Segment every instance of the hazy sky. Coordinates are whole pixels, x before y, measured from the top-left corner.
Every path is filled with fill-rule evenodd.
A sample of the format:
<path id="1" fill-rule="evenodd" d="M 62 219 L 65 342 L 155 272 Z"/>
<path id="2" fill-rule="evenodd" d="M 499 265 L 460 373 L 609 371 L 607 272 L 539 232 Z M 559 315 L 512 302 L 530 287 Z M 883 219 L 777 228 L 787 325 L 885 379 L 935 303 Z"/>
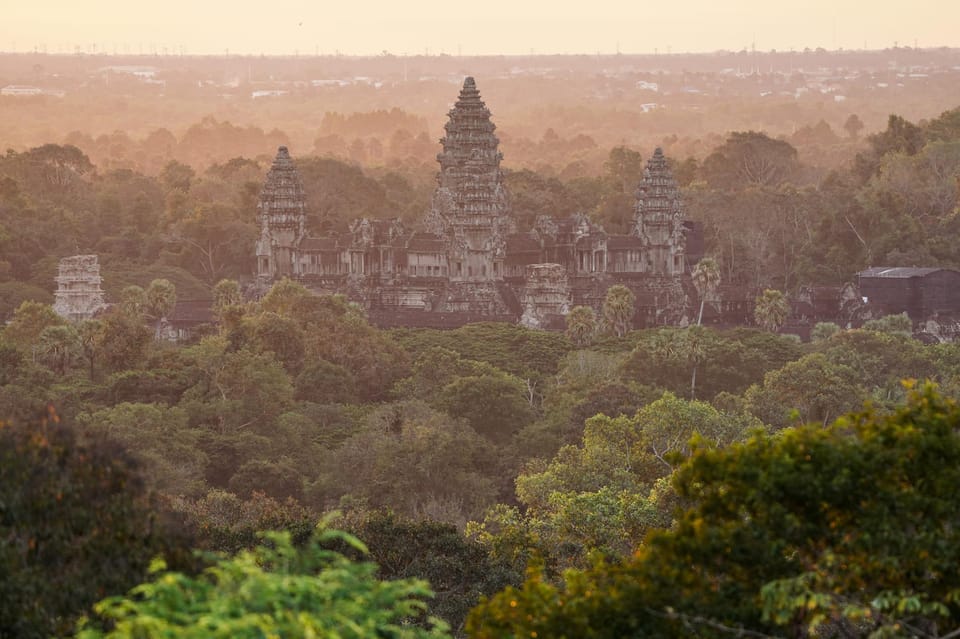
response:
<path id="1" fill-rule="evenodd" d="M 346 53 L 350 54 L 447 52 L 451 54 L 552 53 L 631 53 L 737 50 L 755 45 L 758 50 L 801 48 L 886 48 L 897 42 L 902 46 L 960 46 L 960 0 L 679 0 L 255 0 L 0 0 L 0 50 L 71 52 L 78 46 L 84 51 L 151 52 L 222 53 L 279 54 Z"/>

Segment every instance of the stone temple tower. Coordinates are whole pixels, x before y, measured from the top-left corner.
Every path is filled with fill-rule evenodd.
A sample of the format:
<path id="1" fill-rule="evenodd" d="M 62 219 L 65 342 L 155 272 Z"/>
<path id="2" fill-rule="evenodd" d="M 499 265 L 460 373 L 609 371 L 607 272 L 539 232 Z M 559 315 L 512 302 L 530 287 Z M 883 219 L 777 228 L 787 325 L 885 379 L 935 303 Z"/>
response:
<path id="1" fill-rule="evenodd" d="M 685 269 L 685 239 L 682 215 L 682 204 L 678 187 L 659 146 L 648 162 L 637 190 L 633 234 L 641 238 L 643 245 L 643 271 L 656 275 L 671 276 L 683 274 Z"/>
<path id="2" fill-rule="evenodd" d="M 297 275 L 295 256 L 297 245 L 305 233 L 306 207 L 304 192 L 299 174 L 285 146 L 281 146 L 265 181 L 257 207 L 257 220 L 260 226 L 260 236 L 257 243 L 257 276 L 262 281 Z"/>
<path id="3" fill-rule="evenodd" d="M 53 307 L 54 311 L 68 320 L 79 321 L 92 318 L 96 313 L 105 308 L 104 293 L 101 287 L 102 280 L 97 255 L 77 255 L 60 259 L 58 273 L 55 279 L 58 286 Z"/>
<path id="4" fill-rule="evenodd" d="M 438 186 L 434 193 L 426 222 L 429 230 L 447 239 L 450 281 L 489 281 L 502 280 L 504 271 L 505 236 L 513 231 L 508 194 L 503 186 L 500 165 L 502 156 L 498 148 L 499 140 L 494 134 L 495 127 L 490 118 L 491 114 L 481 99 L 473 77 L 467 77 L 454 107 L 449 113 L 449 120 L 445 127 L 446 135 L 441 140 L 442 150 L 437 157 L 440 167 Z"/>

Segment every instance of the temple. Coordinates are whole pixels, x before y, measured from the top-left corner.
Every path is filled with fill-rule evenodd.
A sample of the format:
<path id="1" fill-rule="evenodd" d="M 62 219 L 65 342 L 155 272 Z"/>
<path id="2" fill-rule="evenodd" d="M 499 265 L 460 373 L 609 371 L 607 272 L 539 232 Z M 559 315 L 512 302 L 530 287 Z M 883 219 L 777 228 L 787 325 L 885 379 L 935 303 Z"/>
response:
<path id="1" fill-rule="evenodd" d="M 467 77 L 448 119 L 437 158 L 440 169 L 430 207 L 418 228 L 407 228 L 397 220 L 356 219 L 345 234 L 328 237 L 311 237 L 306 226 L 306 206 L 303 185 L 286 147 L 281 146 L 266 179 L 256 213 L 261 232 L 256 245 L 258 289 L 263 290 L 282 276 L 296 279 L 318 294 L 341 293 L 365 307 L 371 320 L 382 326 L 396 325 L 450 327 L 483 320 L 520 322 L 531 327 L 560 327 L 572 306 L 585 305 L 599 309 L 607 289 L 614 284 L 626 284 L 637 296 L 636 326 L 682 323 L 692 307 L 687 297 L 687 232 L 679 190 L 659 147 L 649 160 L 637 190 L 633 221 L 629 235 L 611 235 L 583 213 L 560 219 L 542 215 L 531 228 L 518 230 L 500 168 L 502 156 L 491 117 L 472 77 Z"/>
<path id="2" fill-rule="evenodd" d="M 57 314 L 71 321 L 80 321 L 92 318 L 100 311 L 106 308 L 103 291 L 101 287 L 102 279 L 97 255 L 77 255 L 60 259 L 56 279 L 57 287 L 53 309 Z"/>

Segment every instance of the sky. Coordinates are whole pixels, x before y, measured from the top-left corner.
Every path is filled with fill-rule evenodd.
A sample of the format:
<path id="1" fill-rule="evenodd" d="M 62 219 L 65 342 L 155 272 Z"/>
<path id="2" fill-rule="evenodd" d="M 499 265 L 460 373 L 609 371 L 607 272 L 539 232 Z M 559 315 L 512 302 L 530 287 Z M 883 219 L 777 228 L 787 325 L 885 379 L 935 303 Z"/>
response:
<path id="1" fill-rule="evenodd" d="M 168 0 L 149 2 L 135 0 L 0 0 L 0 51 L 92 52 L 285 55 L 302 54 L 421 54 L 484 55 L 497 54 L 705 52 L 756 48 L 763 51 L 811 48 L 878 49 L 895 46 L 960 46 L 960 0 L 643 0 L 255 0 Z"/>

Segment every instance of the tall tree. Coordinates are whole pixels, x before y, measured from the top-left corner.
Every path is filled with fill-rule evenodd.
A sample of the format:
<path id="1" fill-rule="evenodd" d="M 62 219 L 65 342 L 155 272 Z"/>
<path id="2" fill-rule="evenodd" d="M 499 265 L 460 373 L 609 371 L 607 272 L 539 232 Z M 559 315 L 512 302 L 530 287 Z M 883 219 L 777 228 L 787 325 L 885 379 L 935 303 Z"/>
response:
<path id="1" fill-rule="evenodd" d="M 721 279 L 719 264 L 711 257 L 704 257 L 697 264 L 692 273 L 692 279 L 700 297 L 700 306 L 698 315 L 697 326 L 702 325 L 702 319 L 705 300 L 719 286 Z"/>
<path id="2" fill-rule="evenodd" d="M 145 292 L 145 311 L 148 316 L 157 320 L 167 317 L 173 310 L 176 304 L 177 297 L 176 288 L 173 283 L 166 279 L 154 279 Z"/>
<path id="3" fill-rule="evenodd" d="M 852 139 L 857 139 L 860 132 L 864 129 L 864 124 L 857 114 L 851 114 L 844 123 L 843 127 L 844 129 Z"/>
<path id="4" fill-rule="evenodd" d="M 636 297 L 630 289 L 623 285 L 618 284 L 612 286 L 608 289 L 602 305 L 602 315 L 605 328 L 619 337 L 625 335 L 630 329 L 635 310 Z"/>

